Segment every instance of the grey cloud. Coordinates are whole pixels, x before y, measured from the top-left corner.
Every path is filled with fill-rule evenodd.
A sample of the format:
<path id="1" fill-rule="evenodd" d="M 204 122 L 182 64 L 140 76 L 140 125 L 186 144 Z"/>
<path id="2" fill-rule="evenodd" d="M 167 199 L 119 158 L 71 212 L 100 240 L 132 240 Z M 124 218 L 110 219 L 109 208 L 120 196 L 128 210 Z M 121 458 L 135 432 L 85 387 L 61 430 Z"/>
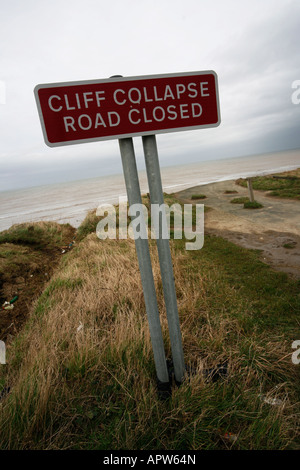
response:
<path id="1" fill-rule="evenodd" d="M 33 95 L 33 88 L 37 83 L 102 78 L 118 73 L 127 75 L 176 72 L 209 68 L 215 69 L 219 77 L 222 124 L 219 128 L 158 136 L 162 165 L 179 163 L 191 161 L 242 155 L 300 146 L 299 138 L 300 108 L 291 103 L 291 82 L 299 78 L 300 50 L 299 46 L 300 8 L 298 1 L 254 0 L 250 3 L 235 0 L 208 2 L 167 0 L 163 2 L 117 1 L 106 3 L 93 0 L 73 0 L 71 9 L 69 1 L 37 2 L 32 0 L 5 2 L 0 20 L 1 55 L 1 80 L 7 80 L 8 105 L 0 107 L 0 137 L 1 189 L 10 185 L 20 186 L 26 178 L 27 185 L 81 178 L 122 171 L 117 142 L 105 142 L 53 149 L 47 148 L 44 143 Z M 141 142 L 136 138 L 138 164 L 143 167 Z"/>

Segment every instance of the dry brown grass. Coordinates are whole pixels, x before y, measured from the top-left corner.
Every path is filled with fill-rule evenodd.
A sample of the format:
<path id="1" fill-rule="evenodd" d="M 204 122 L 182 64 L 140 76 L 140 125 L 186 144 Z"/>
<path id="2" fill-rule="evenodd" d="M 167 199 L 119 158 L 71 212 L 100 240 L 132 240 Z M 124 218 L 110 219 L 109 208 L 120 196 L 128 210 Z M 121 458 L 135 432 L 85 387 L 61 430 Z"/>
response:
<path id="1" fill-rule="evenodd" d="M 160 403 L 156 391 L 155 374 L 151 345 L 134 242 L 113 240 L 99 241 L 95 234 L 90 234 L 66 257 L 33 307 L 28 324 L 8 350 L 8 363 L 2 382 L 11 386 L 11 393 L 0 404 L 1 448 L 41 448 L 45 449 L 70 448 L 181 449 L 230 448 L 285 448 L 294 440 L 297 432 L 295 424 L 298 417 L 297 396 L 293 386 L 296 375 L 295 366 L 291 365 L 289 344 L 282 334 L 269 337 L 268 331 L 247 331 L 245 322 L 253 313 L 253 303 L 238 287 L 226 281 L 219 267 L 203 257 L 200 264 L 191 252 L 184 252 L 179 242 L 172 242 L 172 254 L 186 363 L 196 371 L 180 388 L 174 388 L 170 402 Z M 162 327 L 167 357 L 171 355 L 156 247 L 151 243 L 154 276 L 157 288 Z M 203 369 L 213 367 L 225 360 L 229 363 L 228 379 L 215 383 L 204 378 Z M 260 394 L 281 398 L 283 405 L 276 407 L 268 406 L 259 398 Z M 228 442 L 223 436 L 228 429 L 239 437 L 235 444 Z"/>

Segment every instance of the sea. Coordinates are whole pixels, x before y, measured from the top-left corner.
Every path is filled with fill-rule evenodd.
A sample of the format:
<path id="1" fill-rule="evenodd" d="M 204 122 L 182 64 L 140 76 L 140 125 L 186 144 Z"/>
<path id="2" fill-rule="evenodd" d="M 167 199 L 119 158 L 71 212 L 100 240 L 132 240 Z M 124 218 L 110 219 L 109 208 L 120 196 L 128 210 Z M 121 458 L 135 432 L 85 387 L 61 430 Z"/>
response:
<path id="1" fill-rule="evenodd" d="M 109 175 L 69 182 L 44 185 L 21 189 L 4 191 L 0 191 L 0 231 L 7 229 L 14 224 L 46 220 L 61 223 L 69 223 L 76 228 L 81 224 L 88 211 L 96 208 L 103 204 L 118 203 L 119 198 L 126 199 L 126 191 L 123 174 Z M 161 167 L 161 174 L 164 193 L 171 193 L 192 187 L 209 183 L 259 175 L 265 175 L 277 172 L 292 170 L 300 167 L 300 149 L 264 154 L 198 162 L 188 164 L 165 167 Z M 139 173 L 140 184 L 142 193 L 148 192 L 146 171 L 142 169 Z"/>

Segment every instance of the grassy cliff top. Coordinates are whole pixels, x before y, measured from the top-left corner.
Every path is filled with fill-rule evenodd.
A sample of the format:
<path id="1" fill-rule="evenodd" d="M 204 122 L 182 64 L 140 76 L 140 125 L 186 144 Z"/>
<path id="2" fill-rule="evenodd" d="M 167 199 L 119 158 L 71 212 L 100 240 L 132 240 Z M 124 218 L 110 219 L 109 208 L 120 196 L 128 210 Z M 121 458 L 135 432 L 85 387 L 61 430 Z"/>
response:
<path id="1" fill-rule="evenodd" d="M 171 397 L 165 401 L 160 400 L 157 393 L 154 363 L 134 242 L 130 240 L 99 240 L 94 232 L 98 219 L 91 212 L 81 227 L 81 235 L 73 249 L 61 256 L 61 239 L 57 226 L 52 239 L 45 234 L 37 238 L 59 252 L 59 262 L 43 286 L 43 291 L 30 306 L 23 329 L 7 342 L 7 365 L 0 365 L 0 448 L 5 449 L 211 449 L 284 449 L 297 447 L 297 424 L 299 420 L 299 367 L 291 362 L 292 342 L 299 337 L 299 315 L 300 307 L 299 284 L 261 262 L 257 251 L 243 249 L 217 236 L 206 236 L 203 249 L 196 251 L 185 251 L 185 240 L 170 240 L 186 365 L 195 371 L 180 387 L 173 386 Z M 4 234 L 0 247 L 7 251 L 6 258 L 20 256 L 20 265 L 38 262 L 43 253 L 40 246 L 32 253 L 25 250 L 42 244 L 29 242 L 28 230 L 23 239 L 12 234 Z M 150 246 L 167 358 L 172 358 L 155 242 L 151 240 Z M 215 381 L 206 376 L 203 371 L 224 362 L 228 363 L 228 375 Z M 15 248 L 17 253 L 9 254 Z"/>
<path id="2" fill-rule="evenodd" d="M 252 177 L 252 185 L 255 190 L 267 191 L 269 196 L 276 197 L 300 200 L 300 168 L 294 170 L 280 173 L 276 173 L 272 175 Z M 247 186 L 247 179 L 241 178 L 236 181 L 237 185 L 238 184 L 245 187 Z"/>

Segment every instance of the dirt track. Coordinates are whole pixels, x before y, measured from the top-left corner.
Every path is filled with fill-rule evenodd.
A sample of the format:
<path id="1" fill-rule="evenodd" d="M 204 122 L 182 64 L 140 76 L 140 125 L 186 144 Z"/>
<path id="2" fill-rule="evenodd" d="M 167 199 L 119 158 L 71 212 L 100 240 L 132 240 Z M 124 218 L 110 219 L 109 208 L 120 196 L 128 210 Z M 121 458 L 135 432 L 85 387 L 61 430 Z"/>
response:
<path id="1" fill-rule="evenodd" d="M 300 278 L 300 202 L 296 200 L 287 200 L 271 197 L 261 191 L 254 191 L 255 200 L 263 204 L 263 208 L 254 210 L 244 209 L 242 204 L 231 204 L 231 200 L 236 197 L 249 196 L 248 189 L 235 184 L 235 181 L 225 181 L 195 187 L 176 193 L 176 196 L 184 202 L 191 202 L 191 195 L 200 193 L 206 195 L 206 199 L 197 201 L 203 203 L 212 209 L 205 214 L 205 233 L 216 234 L 244 247 L 262 250 L 261 259 L 276 269 L 287 273 L 295 278 Z M 225 191 L 238 191 L 233 194 L 225 194 Z"/>

